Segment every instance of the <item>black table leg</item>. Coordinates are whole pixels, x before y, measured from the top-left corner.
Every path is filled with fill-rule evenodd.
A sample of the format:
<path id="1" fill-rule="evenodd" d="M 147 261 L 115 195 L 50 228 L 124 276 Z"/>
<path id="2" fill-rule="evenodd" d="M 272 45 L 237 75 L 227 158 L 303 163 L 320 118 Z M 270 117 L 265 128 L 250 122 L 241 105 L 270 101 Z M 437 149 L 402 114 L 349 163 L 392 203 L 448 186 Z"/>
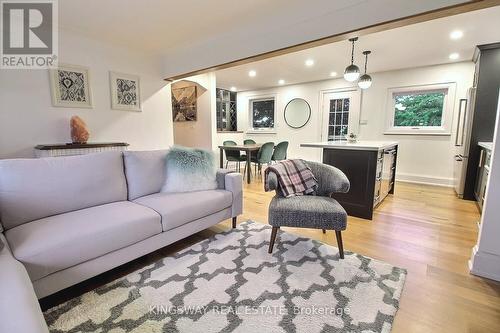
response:
<path id="1" fill-rule="evenodd" d="M 251 156 L 250 158 L 251 151 L 247 151 L 247 162 L 246 160 L 247 166 L 247 183 L 250 184 L 251 180 Z"/>
<path id="2" fill-rule="evenodd" d="M 220 167 L 222 170 L 223 166 L 223 150 L 224 149 L 220 148 Z"/>

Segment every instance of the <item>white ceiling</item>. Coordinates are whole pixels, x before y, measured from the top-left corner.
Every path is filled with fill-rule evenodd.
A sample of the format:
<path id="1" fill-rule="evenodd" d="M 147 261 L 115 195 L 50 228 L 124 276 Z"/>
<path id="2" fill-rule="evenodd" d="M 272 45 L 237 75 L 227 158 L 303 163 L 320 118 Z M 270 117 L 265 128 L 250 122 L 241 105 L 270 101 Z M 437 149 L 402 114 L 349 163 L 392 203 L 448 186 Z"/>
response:
<path id="1" fill-rule="evenodd" d="M 355 57 L 355 64 L 362 68 L 364 63 L 363 50 L 372 50 L 368 60 L 368 72 L 370 73 L 406 68 L 441 64 L 450 62 L 449 53 L 458 52 L 460 56 L 456 61 L 466 61 L 472 59 L 475 45 L 500 42 L 499 28 L 500 14 L 500 6 L 490 8 L 412 25 L 382 32 L 361 36 L 356 44 Z M 227 89 L 234 86 L 240 91 L 260 89 L 278 85 L 278 80 L 283 79 L 287 84 L 291 84 L 329 79 L 332 71 L 338 72 L 338 77 L 342 77 L 343 71 L 350 61 L 350 44 L 347 40 L 302 51 L 227 69 L 216 72 L 218 86 Z M 464 36 L 458 40 L 451 40 L 449 36 L 451 32 L 458 29 L 463 30 Z M 306 59 L 313 59 L 316 63 L 311 67 L 305 66 Z M 250 70 L 256 70 L 257 76 L 252 78 L 247 75 Z"/>
<path id="2" fill-rule="evenodd" d="M 297 0 L 119 0 L 60 0 L 59 5 L 59 24 L 61 28 L 112 44 L 124 46 L 146 53 L 162 57 L 162 74 L 166 77 L 174 76 L 301 43 L 336 34 L 444 7 L 473 1 L 469 0 Z"/>
<path id="3" fill-rule="evenodd" d="M 65 0 L 59 2 L 59 24 L 61 28 L 82 33 L 93 38 L 144 50 L 150 52 L 160 53 L 174 47 L 181 47 L 188 43 L 195 43 L 225 31 L 228 26 L 239 26 L 247 24 L 256 18 L 259 13 L 256 9 L 261 8 L 265 4 L 269 6 L 266 0 L 239 1 L 237 6 L 234 0 L 219 0 L 215 1 L 193 0 L 176 1 L 172 0 Z M 278 6 L 287 0 L 275 0 L 272 5 Z"/>

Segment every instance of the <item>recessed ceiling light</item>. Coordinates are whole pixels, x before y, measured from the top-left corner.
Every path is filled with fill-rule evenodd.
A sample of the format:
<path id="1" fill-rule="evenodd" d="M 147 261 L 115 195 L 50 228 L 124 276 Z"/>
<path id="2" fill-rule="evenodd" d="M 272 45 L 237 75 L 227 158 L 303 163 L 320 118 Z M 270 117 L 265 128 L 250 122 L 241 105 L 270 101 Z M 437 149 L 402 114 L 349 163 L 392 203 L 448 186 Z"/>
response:
<path id="1" fill-rule="evenodd" d="M 256 72 L 255 70 L 250 70 L 248 73 L 249 76 L 251 77 L 255 77 L 257 73 Z"/>
<path id="2" fill-rule="evenodd" d="M 449 59 L 452 60 L 457 60 L 459 58 L 459 54 L 455 52 L 456 53 L 452 53 L 449 55 Z"/>
<path id="3" fill-rule="evenodd" d="M 279 86 L 280 85 L 281 85 L 285 84 L 285 80 L 281 79 L 278 81 Z"/>
<path id="4" fill-rule="evenodd" d="M 233 86 L 233 87 L 230 88 L 230 90 L 234 92 L 237 91 L 237 88 Z"/>
<path id="5" fill-rule="evenodd" d="M 455 30 L 450 33 L 450 38 L 454 40 L 457 40 L 463 37 L 463 32 L 460 30 Z"/>
<path id="6" fill-rule="evenodd" d="M 309 67 L 314 65 L 314 60 L 312 59 L 308 59 L 305 61 L 305 65 Z"/>
<path id="7" fill-rule="evenodd" d="M 336 77 L 338 75 L 337 72 L 334 71 L 330 73 L 331 78 L 332 77 Z"/>

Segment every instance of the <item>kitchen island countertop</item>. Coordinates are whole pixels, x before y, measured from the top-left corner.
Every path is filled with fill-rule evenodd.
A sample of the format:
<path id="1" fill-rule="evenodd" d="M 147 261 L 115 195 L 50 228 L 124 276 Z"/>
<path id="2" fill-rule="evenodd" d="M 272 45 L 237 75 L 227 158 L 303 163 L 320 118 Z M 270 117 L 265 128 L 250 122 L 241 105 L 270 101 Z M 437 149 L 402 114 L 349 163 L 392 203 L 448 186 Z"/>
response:
<path id="1" fill-rule="evenodd" d="M 491 151 L 493 146 L 493 143 L 491 142 L 478 142 L 478 144 L 479 146 L 489 150 Z"/>
<path id="2" fill-rule="evenodd" d="M 324 148 L 354 150 L 371 150 L 376 151 L 398 145 L 398 142 L 392 141 L 358 141 L 353 143 L 345 141 L 329 141 L 327 142 L 304 143 L 299 146 L 303 147 L 320 148 Z"/>

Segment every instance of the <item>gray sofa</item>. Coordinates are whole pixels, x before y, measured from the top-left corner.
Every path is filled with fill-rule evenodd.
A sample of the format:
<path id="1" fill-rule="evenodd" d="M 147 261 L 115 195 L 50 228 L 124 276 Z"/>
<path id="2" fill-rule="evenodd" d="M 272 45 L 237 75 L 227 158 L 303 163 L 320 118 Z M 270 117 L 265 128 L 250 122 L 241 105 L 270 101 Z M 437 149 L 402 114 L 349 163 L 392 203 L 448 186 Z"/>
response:
<path id="1" fill-rule="evenodd" d="M 218 189 L 183 193 L 159 193 L 164 181 L 166 151 L 148 151 L 138 152 L 128 151 L 53 158 L 0 160 L 0 238 L 5 244 L 0 253 L 0 332 L 47 332 L 37 300 L 156 250 L 229 218 L 233 218 L 233 225 L 237 216 L 242 213 L 242 178 L 240 174 L 219 170 L 217 174 Z"/>

